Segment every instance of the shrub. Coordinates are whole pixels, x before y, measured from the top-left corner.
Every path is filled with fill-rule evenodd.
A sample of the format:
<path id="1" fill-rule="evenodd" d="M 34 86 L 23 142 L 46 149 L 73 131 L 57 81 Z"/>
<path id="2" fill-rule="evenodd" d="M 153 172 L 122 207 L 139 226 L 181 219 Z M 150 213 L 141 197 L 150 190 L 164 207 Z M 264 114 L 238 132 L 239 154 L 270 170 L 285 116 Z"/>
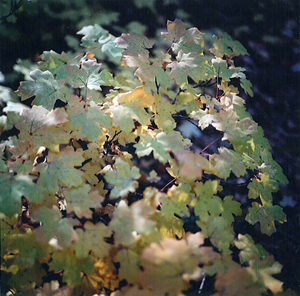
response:
<path id="1" fill-rule="evenodd" d="M 281 207 L 272 203 L 272 193 L 279 190 L 279 182 L 288 183 L 280 167 L 272 158 L 268 141 L 245 107 L 245 101 L 239 94 L 240 90 L 252 97 L 251 82 L 246 79 L 245 68 L 234 66 L 234 59 L 248 54 L 246 48 L 226 34 L 220 38 L 207 36 L 195 28 L 187 29 L 183 22 L 177 19 L 167 23 L 167 30 L 157 44 L 145 37 L 132 32 L 116 38 L 98 25 L 84 27 L 80 32 L 85 53 L 77 55 L 69 53 L 44 52 L 37 68 L 30 72 L 31 80 L 21 82 L 17 94 L 23 100 L 30 100 L 32 107 L 24 109 L 21 113 L 15 112 L 16 103 L 7 104 L 4 131 L 9 138 L 0 145 L 1 223 L 1 238 L 2 274 L 8 279 L 6 288 L 41 295 L 52 292 L 56 295 L 91 295 L 102 292 L 108 295 L 178 295 L 182 292 L 188 295 L 193 283 L 201 293 L 206 277 L 214 281 L 214 295 L 258 295 L 283 292 L 282 283 L 271 275 L 280 273 L 281 265 L 246 233 L 248 229 L 254 234 L 260 226 L 261 233 L 270 235 L 276 231 L 275 223 L 282 223 L 287 219 Z M 249 195 L 246 199 L 236 188 L 241 188 Z M 123 67 L 119 69 L 120 56 Z"/>

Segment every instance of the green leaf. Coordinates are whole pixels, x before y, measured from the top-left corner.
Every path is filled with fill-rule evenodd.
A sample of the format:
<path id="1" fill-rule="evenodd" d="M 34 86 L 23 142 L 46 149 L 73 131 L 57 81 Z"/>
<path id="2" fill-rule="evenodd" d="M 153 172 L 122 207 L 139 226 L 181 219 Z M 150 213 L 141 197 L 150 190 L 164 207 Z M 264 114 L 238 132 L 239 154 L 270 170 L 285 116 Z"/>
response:
<path id="1" fill-rule="evenodd" d="M 32 203 L 40 204 L 43 198 L 41 193 L 42 189 L 35 183 L 33 182 L 35 178 L 33 176 L 23 175 L 17 175 L 15 176 L 11 173 L 0 173 L 0 179 L 1 193 L 0 198 L 1 212 L 9 216 L 10 216 L 21 211 L 21 197 L 23 196 L 27 197 L 30 201 Z"/>
<path id="2" fill-rule="evenodd" d="M 251 224 L 254 224 L 258 222 L 260 223 L 261 232 L 270 236 L 272 233 L 276 232 L 275 221 L 277 221 L 281 223 L 286 222 L 286 216 L 282 208 L 276 205 L 274 206 L 262 206 L 259 204 L 253 201 L 252 206 L 249 210 L 247 215 L 245 219 Z"/>
<path id="3" fill-rule="evenodd" d="M 167 195 L 167 197 L 163 198 L 161 202 L 162 203 L 161 210 L 166 219 L 168 220 L 170 219 L 176 214 L 180 216 L 189 216 L 189 211 L 187 207 L 188 204 L 189 206 L 190 201 L 190 197 L 188 193 L 180 190 L 175 186 L 172 187 L 172 188 L 168 190 Z"/>
<path id="4" fill-rule="evenodd" d="M 103 224 L 97 224 L 95 225 L 88 221 L 84 225 L 84 229 L 77 229 L 76 232 L 78 236 L 78 239 L 72 247 L 75 250 L 77 258 L 85 258 L 89 256 L 90 250 L 97 257 L 104 257 L 108 255 L 111 248 L 111 245 L 105 242 L 103 238 L 108 238 L 112 235 L 112 230 Z"/>
<path id="5" fill-rule="evenodd" d="M 77 235 L 72 226 L 76 223 L 75 220 L 66 218 L 62 219 L 59 209 L 55 208 L 50 209 L 43 206 L 38 209 L 33 215 L 33 219 L 37 221 L 41 221 L 43 224 L 39 228 L 35 229 L 34 234 L 37 240 L 48 244 L 50 240 L 57 240 L 57 243 L 55 244 L 56 248 L 57 246 L 65 248 L 69 247 L 74 241 L 78 239 Z"/>
<path id="6" fill-rule="evenodd" d="M 214 167 L 216 171 L 216 175 L 226 180 L 230 175 L 231 170 L 237 177 L 245 176 L 246 172 L 246 167 L 242 161 L 242 159 L 241 155 L 233 150 L 228 149 L 224 147 L 218 148 L 219 154 L 216 154 L 210 155 L 210 160 L 214 166 Z"/>
<path id="7" fill-rule="evenodd" d="M 238 41 L 234 41 L 226 32 L 223 37 L 219 38 L 214 35 L 213 38 L 213 46 L 215 47 L 209 50 L 214 54 L 219 57 L 223 57 L 224 54 L 227 54 L 228 56 L 235 55 L 233 56 L 245 55 L 249 55 L 247 51 L 243 45 L 239 42 Z"/>
<path id="8" fill-rule="evenodd" d="M 21 117 L 15 124 L 16 128 L 20 130 L 19 138 L 22 142 L 22 140 L 29 140 L 36 151 L 38 150 L 40 146 L 44 146 L 52 150 L 57 151 L 59 144 L 67 144 L 71 138 L 70 133 L 64 125 L 67 121 L 67 113 L 61 108 L 50 111 L 50 112 L 41 106 L 34 106 L 29 110 L 23 110 Z"/>
<path id="9" fill-rule="evenodd" d="M 145 111 L 144 107 L 134 103 L 135 102 L 129 102 L 127 103 L 123 103 L 120 105 L 114 106 L 110 106 L 110 108 L 105 112 L 111 114 L 112 122 L 114 127 L 120 128 L 124 131 L 126 132 L 130 132 L 135 128 L 134 119 L 143 125 L 150 125 L 150 115 Z"/>
<path id="10" fill-rule="evenodd" d="M 103 134 L 101 126 L 105 128 L 111 128 L 111 120 L 108 114 L 106 114 L 97 107 L 91 107 L 85 108 L 84 102 L 80 102 L 78 96 L 69 96 L 68 99 L 67 112 L 70 124 L 74 131 L 73 132 L 77 139 L 81 139 L 91 141 L 91 142 L 99 140 Z"/>
<path id="11" fill-rule="evenodd" d="M 56 81 L 51 72 L 47 71 L 43 72 L 37 69 L 30 72 L 30 76 L 33 81 L 25 81 L 21 82 L 19 89 L 18 87 L 17 95 L 20 96 L 22 101 L 30 98 L 36 96 L 31 105 L 40 105 L 49 110 L 53 109 L 55 102 L 59 99 L 65 103 L 65 98 L 63 94 L 59 90 L 64 86 L 64 80 Z"/>
<path id="12" fill-rule="evenodd" d="M 8 249 L 14 253 L 18 253 L 17 257 L 15 261 L 21 268 L 26 268 L 34 266 L 36 260 L 40 260 L 46 262 L 49 256 L 50 248 L 45 244 L 36 241 L 34 237 L 34 232 L 23 234 L 15 234 L 11 236 L 8 242 Z"/>
<path id="13" fill-rule="evenodd" d="M 50 262 L 50 268 L 58 271 L 63 269 L 63 281 L 66 281 L 69 286 L 75 286 L 81 283 L 82 278 L 81 273 L 90 274 L 92 273 L 94 268 L 93 265 L 93 261 L 91 257 L 85 258 L 77 258 L 72 250 L 65 251 L 57 252 L 52 255 L 53 261 Z"/>
<path id="14" fill-rule="evenodd" d="M 167 65 L 167 68 L 171 68 L 170 77 L 175 79 L 176 83 L 181 87 L 188 83 L 188 76 L 196 82 L 198 82 L 201 80 L 206 80 L 206 75 L 204 70 L 206 61 L 204 57 L 194 52 L 190 53 L 185 53 L 181 50 L 176 57 L 177 61 L 175 61 Z"/>
<path id="15" fill-rule="evenodd" d="M 270 179 L 268 174 L 262 174 L 262 175 L 259 180 L 256 178 L 252 180 L 247 187 L 249 190 L 248 197 L 251 199 L 255 199 L 259 196 L 264 205 L 265 204 L 272 204 L 272 199 L 273 201 L 272 194 L 273 192 L 277 192 L 279 189 L 278 182 L 274 180 Z"/>
<path id="16" fill-rule="evenodd" d="M 101 65 L 97 63 L 96 59 L 82 58 L 82 62 L 81 67 L 74 65 L 67 66 L 66 69 L 67 74 L 65 76 L 70 82 L 71 87 L 76 88 L 81 88 L 86 87 L 91 90 L 101 90 L 101 85 L 104 85 L 108 83 L 107 71 L 100 73 L 100 69 Z"/>
<path id="17" fill-rule="evenodd" d="M 86 26 L 81 29 L 81 30 L 77 32 L 77 34 L 82 35 L 84 35 L 81 40 L 83 42 L 80 44 L 84 47 L 88 47 L 90 51 L 91 50 L 101 47 L 102 51 L 103 52 L 107 52 L 106 51 L 114 57 L 121 57 L 122 49 L 116 48 L 115 40 L 116 38 L 107 31 L 97 24 L 94 25 Z"/>
<path id="18" fill-rule="evenodd" d="M 186 25 L 179 19 L 175 19 L 173 22 L 168 20 L 167 23 L 167 28 L 168 32 L 165 32 L 161 33 L 162 37 L 169 42 L 175 43 L 173 42 L 178 42 L 181 37 L 184 36 L 186 29 Z"/>
<path id="19" fill-rule="evenodd" d="M 138 186 L 138 182 L 136 180 L 141 176 L 137 167 L 130 168 L 130 164 L 122 159 L 118 158 L 115 164 L 115 170 L 107 171 L 105 174 L 105 178 L 107 182 L 114 186 L 110 194 L 111 199 L 112 198 L 124 197 L 130 192 L 135 192 L 135 190 Z"/>
<path id="20" fill-rule="evenodd" d="M 138 283 L 139 279 L 138 280 L 138 275 L 140 271 L 140 259 L 139 255 L 135 252 L 129 249 L 123 249 L 118 252 L 118 253 L 114 260 L 115 262 L 119 262 L 120 266 L 118 276 L 120 280 L 125 279 L 128 283 L 133 284 Z"/>
<path id="21" fill-rule="evenodd" d="M 191 277 L 198 280 L 200 276 L 199 272 L 197 275 L 199 261 L 204 261 L 209 259 L 208 250 L 206 249 L 201 252 L 198 246 L 203 243 L 201 235 L 193 234 L 190 238 L 178 240 L 167 238 L 158 243 L 153 243 L 148 247 L 143 250 L 141 255 L 143 268 L 143 272 L 141 275 L 142 286 L 151 288 L 154 295 L 162 296 L 167 293 L 171 295 L 179 295 L 181 291 L 189 287 L 189 281 L 184 279 Z"/>
<path id="22" fill-rule="evenodd" d="M 249 80 L 245 79 L 241 79 L 240 82 L 241 82 L 241 86 L 245 92 L 245 93 L 251 95 L 249 96 L 253 97 L 252 84 Z"/>
<path id="23" fill-rule="evenodd" d="M 177 53 L 181 50 L 186 53 L 193 52 L 200 54 L 202 53 L 204 45 L 204 40 L 203 36 L 204 34 L 200 32 L 196 27 L 185 30 L 186 26 L 181 20 L 177 19 L 172 22 L 168 20 L 167 25 L 168 32 L 162 32 L 162 37 L 166 40 L 173 43 L 172 48 L 175 53 Z"/>
<path id="24" fill-rule="evenodd" d="M 38 63 L 39 65 L 38 69 L 44 72 L 45 71 L 49 70 L 57 80 L 64 79 L 65 73 L 66 75 L 66 71 L 65 69 L 68 62 L 68 56 L 64 51 L 60 54 L 59 54 L 52 50 L 48 51 L 44 51 L 42 55 L 41 56 L 41 61 Z"/>
<path id="25" fill-rule="evenodd" d="M 156 227 L 163 237 L 173 238 L 178 237 L 178 238 L 182 238 L 185 233 L 183 226 L 183 221 L 173 215 L 168 219 L 159 211 L 154 214 L 151 218 L 151 220 L 156 222 Z"/>
<path id="26" fill-rule="evenodd" d="M 231 245 L 234 241 L 234 232 L 233 228 L 231 224 L 231 220 L 228 220 L 227 217 L 219 216 L 211 216 L 207 221 L 203 222 L 201 221 L 203 220 L 197 221 L 197 226 L 198 224 L 201 228 L 204 237 L 209 238 L 212 244 L 225 253 L 232 253 L 229 249 L 230 243 Z"/>
<path id="27" fill-rule="evenodd" d="M 130 56 L 138 58 L 139 56 L 143 57 L 148 58 L 150 52 L 146 49 L 148 48 L 152 48 L 152 47 L 155 42 L 150 41 L 147 37 L 137 34 L 133 32 L 131 32 L 127 34 L 122 33 L 121 37 L 116 38 L 115 43 L 116 41 L 116 47 L 119 48 L 126 49 L 126 50 L 122 52 L 122 57 L 126 59 L 126 56 Z"/>
<path id="28" fill-rule="evenodd" d="M 267 254 L 267 253 L 264 248 L 260 245 L 256 245 L 250 235 L 246 234 L 246 235 L 239 234 L 238 236 L 238 240 L 234 242 L 237 248 L 240 249 L 239 257 L 240 259 L 240 263 L 243 264 L 246 262 L 250 263 L 249 262 L 254 259 L 255 260 L 259 259 L 260 260 L 264 258 Z"/>
<path id="29" fill-rule="evenodd" d="M 84 160 L 82 156 L 82 151 L 76 151 L 75 153 L 71 147 L 68 147 L 60 153 L 54 153 L 50 151 L 47 157 L 47 163 L 41 163 L 34 169 L 39 172 L 40 176 L 38 180 L 38 183 L 41 187 L 45 193 L 54 194 L 58 190 L 60 186 L 71 188 L 72 187 L 78 187 L 82 185 L 83 181 L 82 176 L 83 172 L 79 170 L 74 168 L 74 166 L 80 166 Z"/>
<path id="30" fill-rule="evenodd" d="M 67 211 L 69 212 L 74 211 L 77 216 L 80 217 L 84 216 L 87 217 L 91 216 L 92 212 L 91 213 L 90 208 L 95 208 L 100 206 L 100 204 L 104 199 L 104 197 L 99 194 L 98 191 L 92 191 L 92 187 L 87 184 L 82 185 L 84 186 L 78 188 L 74 188 L 63 193 L 67 202 Z"/>
<path id="31" fill-rule="evenodd" d="M 116 245 L 129 246 L 139 239 L 139 234 L 143 234 L 146 235 L 154 231 L 155 222 L 152 221 L 146 218 L 151 215 L 154 211 L 152 207 L 146 205 L 144 202 L 140 201 L 136 202 L 129 207 L 128 206 L 125 201 L 122 200 L 115 211 L 113 218 L 110 224 L 111 229 L 115 232 L 114 236 Z"/>

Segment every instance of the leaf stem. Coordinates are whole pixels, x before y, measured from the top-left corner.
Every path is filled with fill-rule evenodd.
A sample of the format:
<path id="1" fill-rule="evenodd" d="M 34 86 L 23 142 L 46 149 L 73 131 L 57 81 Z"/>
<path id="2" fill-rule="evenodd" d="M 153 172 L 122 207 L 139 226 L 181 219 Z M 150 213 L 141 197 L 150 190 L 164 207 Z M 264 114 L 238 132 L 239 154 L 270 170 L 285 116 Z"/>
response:
<path id="1" fill-rule="evenodd" d="M 218 138 L 213 141 L 200 151 L 200 155 L 201 154 L 208 148 L 213 144 L 223 137 L 223 134 L 221 134 Z"/>
<path id="2" fill-rule="evenodd" d="M 162 192 L 164 189 L 175 181 L 176 181 L 176 178 L 174 178 L 169 182 L 161 189 L 158 191 Z"/>

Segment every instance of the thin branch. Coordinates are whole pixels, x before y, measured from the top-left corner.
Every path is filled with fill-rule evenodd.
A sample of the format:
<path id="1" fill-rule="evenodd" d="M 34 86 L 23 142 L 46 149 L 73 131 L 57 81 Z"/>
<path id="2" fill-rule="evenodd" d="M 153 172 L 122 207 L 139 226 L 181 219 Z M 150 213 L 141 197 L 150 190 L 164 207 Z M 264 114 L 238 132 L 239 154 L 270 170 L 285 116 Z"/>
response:
<path id="1" fill-rule="evenodd" d="M 213 144 L 223 137 L 223 135 L 222 133 L 219 137 L 209 144 L 204 148 L 200 151 L 200 155 L 202 153 Z"/>
<path id="2" fill-rule="evenodd" d="M 9 13 L 1 17 L 0 16 L 0 21 L 1 21 L 7 18 L 15 13 L 22 5 L 24 1 L 25 0 L 21 0 L 17 3 L 14 3 L 14 0 L 11 0 L 11 8 Z"/>
<path id="3" fill-rule="evenodd" d="M 209 81 L 202 81 L 197 84 L 194 86 L 193 87 L 193 88 L 202 87 L 209 87 L 217 83 L 217 81 L 215 81 L 211 83 L 209 83 L 213 80 L 211 79 L 207 80 Z"/>
<path id="4" fill-rule="evenodd" d="M 201 128 L 199 127 L 197 123 L 196 123 L 191 119 L 189 117 L 178 114 L 172 115 L 173 118 L 176 118 L 177 117 L 181 119 L 186 120 L 195 126 L 202 132 Z"/>
<path id="5" fill-rule="evenodd" d="M 206 277 L 206 275 L 204 275 L 201 282 L 198 292 L 199 296 L 201 294 L 205 283 Z"/>
<path id="6" fill-rule="evenodd" d="M 159 190 L 161 193 L 164 189 L 175 181 L 176 181 L 176 178 L 173 179 L 169 182 L 161 189 Z"/>

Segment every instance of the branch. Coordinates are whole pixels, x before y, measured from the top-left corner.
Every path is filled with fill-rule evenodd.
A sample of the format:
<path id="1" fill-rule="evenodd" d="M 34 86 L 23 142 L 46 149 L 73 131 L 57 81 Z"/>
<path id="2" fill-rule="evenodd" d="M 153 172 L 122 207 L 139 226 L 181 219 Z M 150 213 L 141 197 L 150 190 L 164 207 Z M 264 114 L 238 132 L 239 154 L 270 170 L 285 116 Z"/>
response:
<path id="1" fill-rule="evenodd" d="M 14 0 L 11 0 L 11 8 L 9 13 L 1 17 L 0 16 L 0 21 L 1 21 L 7 18 L 15 13 L 22 5 L 24 1 L 25 0 L 21 0 L 17 3 L 14 2 Z"/>

